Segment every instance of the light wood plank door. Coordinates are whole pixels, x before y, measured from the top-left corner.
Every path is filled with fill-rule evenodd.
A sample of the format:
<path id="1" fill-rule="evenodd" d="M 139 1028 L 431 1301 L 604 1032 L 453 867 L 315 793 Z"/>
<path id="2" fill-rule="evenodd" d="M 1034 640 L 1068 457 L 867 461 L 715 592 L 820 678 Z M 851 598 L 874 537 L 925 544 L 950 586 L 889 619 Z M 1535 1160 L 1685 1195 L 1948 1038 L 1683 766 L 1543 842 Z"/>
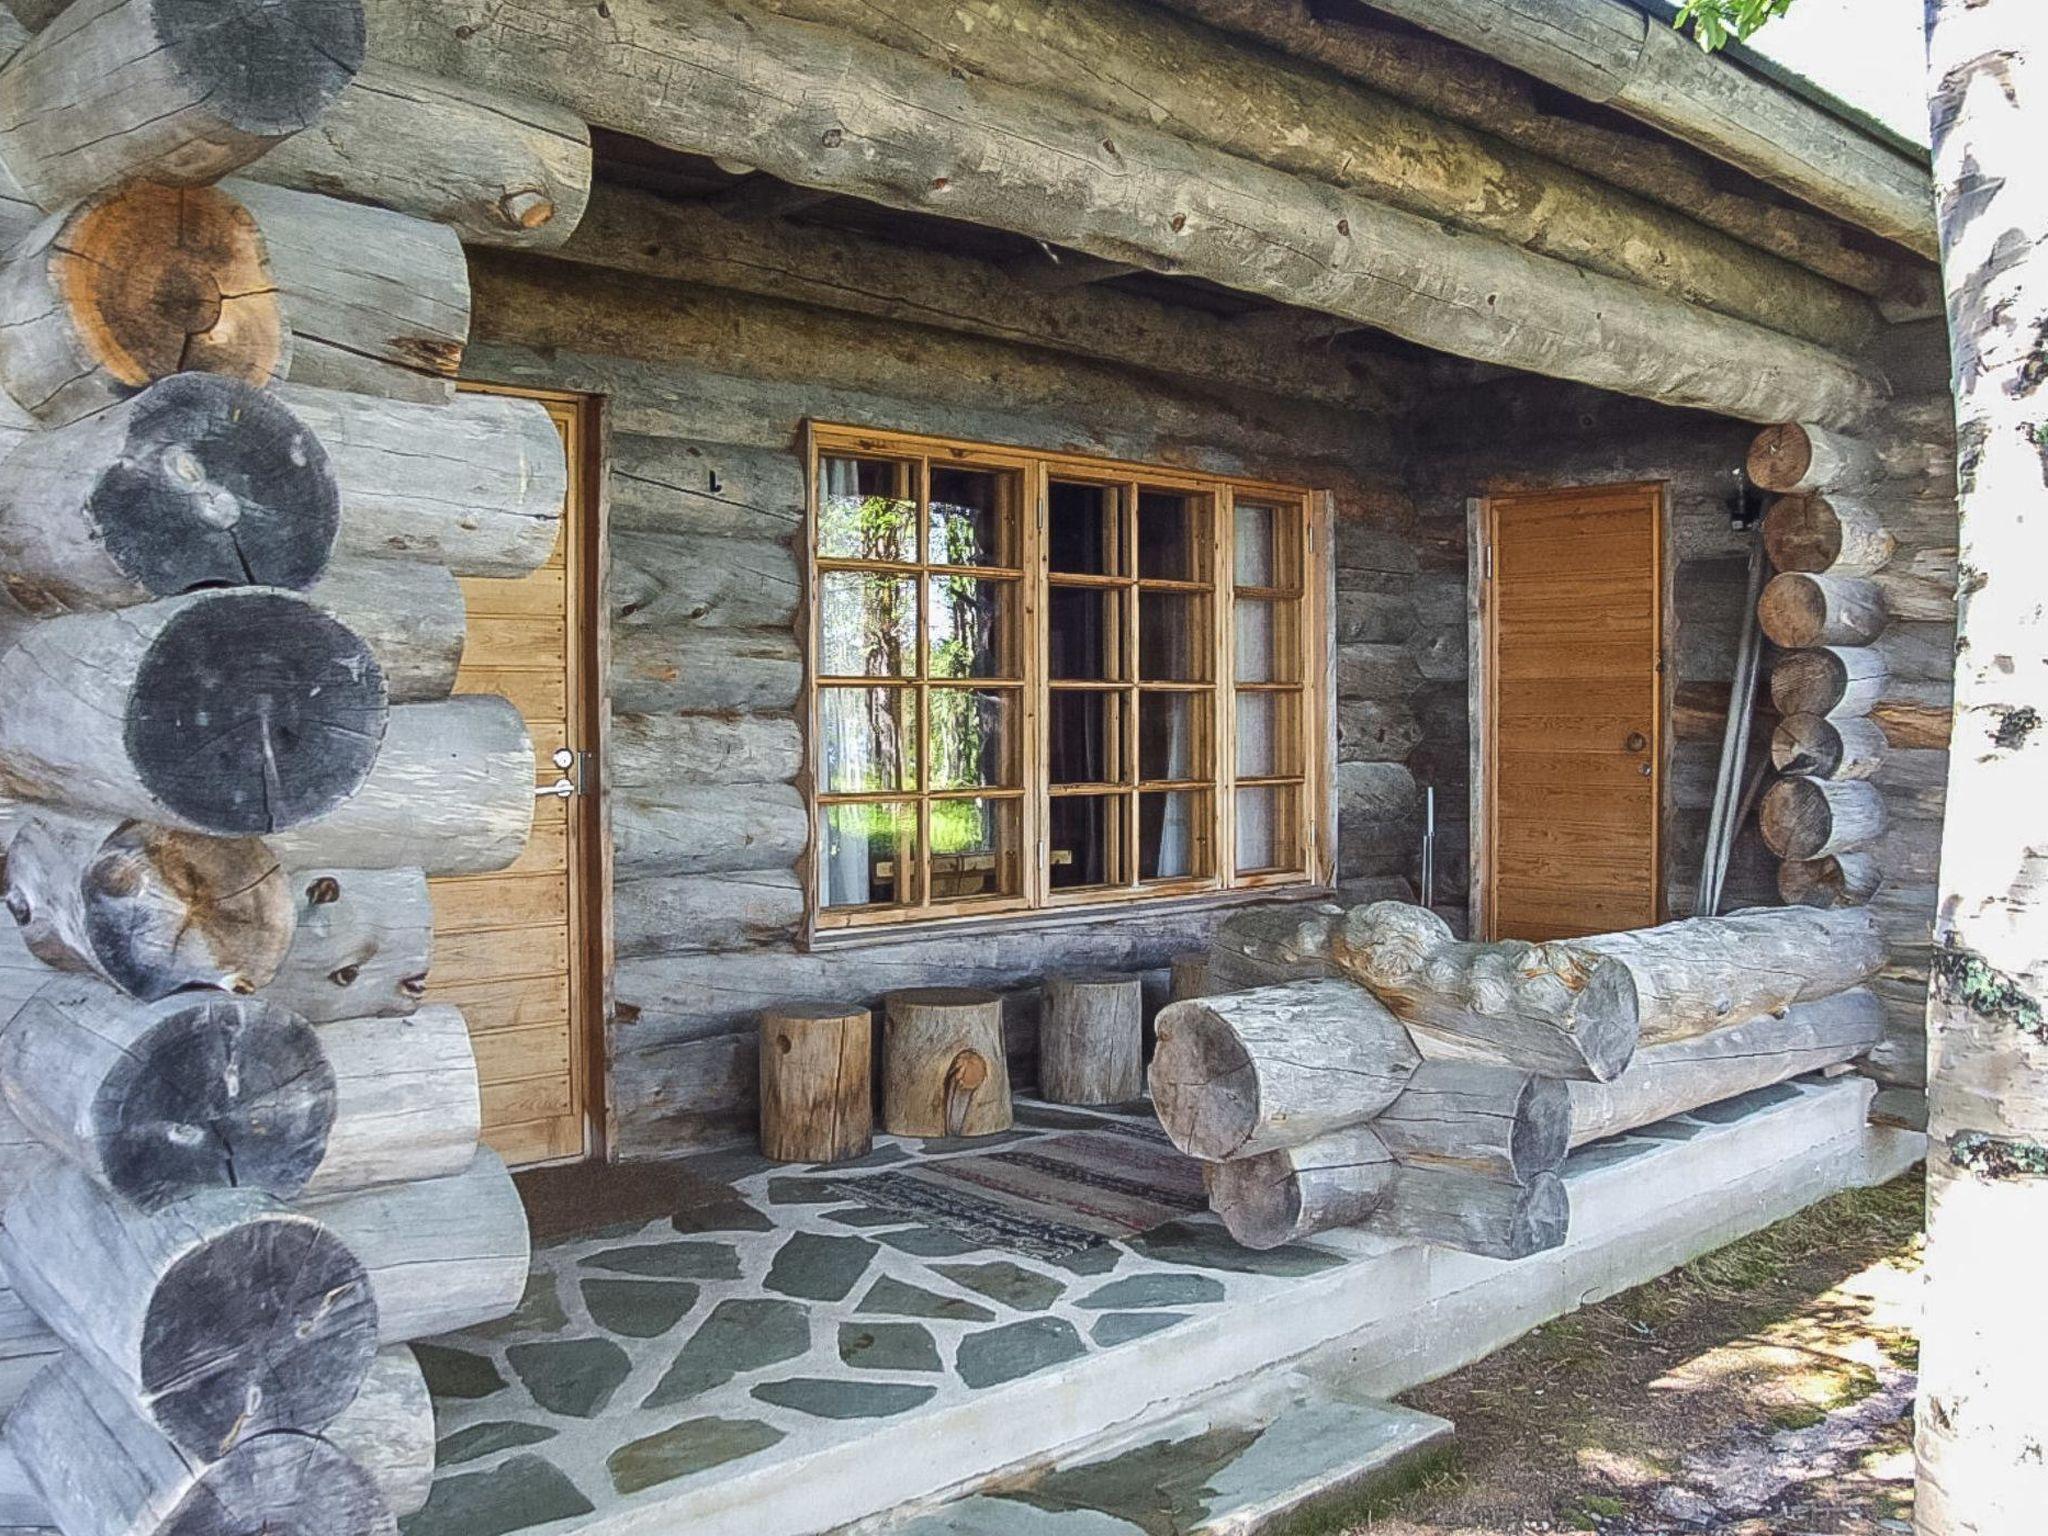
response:
<path id="1" fill-rule="evenodd" d="M 431 881 L 435 937 L 428 996 L 463 1008 L 478 1060 L 485 1139 L 512 1164 L 577 1158 L 588 1152 L 597 1103 L 594 1014 L 602 991 L 592 963 L 595 883 L 588 875 L 595 841 L 594 796 L 538 798 L 533 835 L 522 857 L 504 872 Z M 562 432 L 572 474 L 562 534 L 547 564 L 523 579 L 463 579 L 468 634 L 456 692 L 503 694 L 522 710 L 534 742 L 536 787 L 583 780 L 578 768 L 557 766 L 556 752 L 593 753 L 590 659 L 595 585 L 589 487 L 590 401 L 574 396 L 533 395 L 545 404 Z"/>
<path id="2" fill-rule="evenodd" d="M 1478 588 L 1483 666 L 1480 832 L 1481 925 L 1490 938 L 1548 939 L 1652 926 L 1660 920 L 1662 893 L 1660 824 L 1664 752 L 1664 512 L 1661 486 L 1573 488 L 1494 498 L 1483 505 L 1478 524 L 1490 547 Z"/>

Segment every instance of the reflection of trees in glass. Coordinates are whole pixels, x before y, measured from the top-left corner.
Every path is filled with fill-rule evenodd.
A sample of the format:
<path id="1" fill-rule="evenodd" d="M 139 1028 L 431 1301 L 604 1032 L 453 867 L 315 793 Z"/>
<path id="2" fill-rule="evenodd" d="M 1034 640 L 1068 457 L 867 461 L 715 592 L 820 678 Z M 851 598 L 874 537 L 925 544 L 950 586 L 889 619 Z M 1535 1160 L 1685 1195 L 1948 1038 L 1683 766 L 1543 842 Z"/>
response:
<path id="1" fill-rule="evenodd" d="M 914 560 L 914 504 L 887 495 L 829 494 L 821 499 L 818 536 L 820 552 L 828 558 L 876 560 L 906 563 Z"/>

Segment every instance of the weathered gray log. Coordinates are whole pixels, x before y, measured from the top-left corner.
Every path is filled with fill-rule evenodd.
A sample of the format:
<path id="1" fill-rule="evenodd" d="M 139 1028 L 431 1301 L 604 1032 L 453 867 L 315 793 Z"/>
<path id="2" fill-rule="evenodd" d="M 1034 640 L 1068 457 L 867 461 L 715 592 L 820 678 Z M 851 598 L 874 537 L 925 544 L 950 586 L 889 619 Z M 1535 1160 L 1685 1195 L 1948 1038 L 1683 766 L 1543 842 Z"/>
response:
<path id="1" fill-rule="evenodd" d="M 1575 942 L 1628 965 L 1640 1002 L 1641 1038 L 1644 1046 L 1693 1037 L 1856 987 L 1874 975 L 1886 962 L 1886 946 L 1869 911 L 1856 907 L 1824 912 L 1804 907 L 1760 908 L 1724 916 L 1691 918 L 1649 929 L 1590 937 Z"/>
<path id="2" fill-rule="evenodd" d="M 294 941 L 278 971 L 261 995 L 316 1024 L 372 1016 L 399 1016 L 417 1011 L 425 994 L 432 950 L 433 918 L 425 873 L 416 867 L 373 870 L 297 867 L 288 870 L 288 886 L 296 917 Z"/>
<path id="3" fill-rule="evenodd" d="M 295 868 L 348 866 L 378 868 L 423 866 L 429 875 L 484 873 L 508 866 L 523 852 L 532 822 L 536 776 L 534 753 L 523 717 L 515 706 L 495 695 L 464 695 L 442 702 L 395 706 L 373 769 L 350 798 L 319 820 L 294 825 L 271 842 L 286 863 Z"/>
<path id="4" fill-rule="evenodd" d="M 1883 872 L 1875 857 L 1866 852 L 1838 854 L 1815 860 L 1782 862 L 1778 874 L 1778 890 L 1786 904 L 1824 908 L 1867 906 L 1884 883 Z"/>
<path id="5" fill-rule="evenodd" d="M 402 1344 L 379 1350 L 353 1404 L 321 1432 L 320 1438 L 361 1467 L 370 1476 L 390 1513 L 401 1520 L 423 1508 L 431 1493 L 436 1461 L 435 1424 L 431 1394 L 414 1352 Z"/>
<path id="6" fill-rule="evenodd" d="M 255 1433 L 242 1439 L 218 1461 L 196 1456 L 168 1441 L 113 1384 L 100 1378 L 86 1361 L 67 1357 L 39 1379 L 16 1410 L 8 1425 L 8 1442 L 47 1501 L 51 1523 L 61 1531 L 110 1536 L 246 1536 L 247 1532 L 286 1529 L 309 1536 L 395 1536 L 394 1515 L 370 1471 L 323 1437 L 291 1432 Z"/>
<path id="7" fill-rule="evenodd" d="M 395 557 L 443 565 L 459 576 L 508 578 L 525 575 L 545 563 L 557 543 L 567 486 L 567 465 L 561 439 L 544 405 L 534 400 L 479 393 L 461 393 L 449 404 L 431 408 L 367 395 L 286 385 L 276 393 L 321 441 L 333 463 L 343 505 L 337 551 L 344 556 Z"/>
<path id="8" fill-rule="evenodd" d="M 1369 1230 L 1494 1258 L 1521 1259 L 1563 1245 L 1569 1229 L 1569 1196 L 1562 1179 L 1555 1173 L 1541 1173 L 1522 1185 L 1443 1167 L 1401 1165 L 1391 1187 L 1365 1223 Z"/>
<path id="9" fill-rule="evenodd" d="M 452 228 L 465 242 L 537 248 L 559 245 L 576 227 L 591 191 L 592 161 L 588 128 L 574 114 L 532 98 L 501 95 L 372 60 L 309 129 L 276 146 L 243 173 L 251 179 L 383 208 Z"/>
<path id="10" fill-rule="evenodd" d="M 1842 577 L 1869 576 L 1888 564 L 1898 545 L 1872 506 L 1850 496 L 1813 493 L 1778 497 L 1766 512 L 1762 536 L 1775 569 L 1782 571 L 1831 574 Z"/>
<path id="11" fill-rule="evenodd" d="M 1337 1227 L 1355 1225 L 1376 1211 L 1394 1184 L 1400 1166 L 1371 1125 L 1355 1125 L 1299 1145 L 1204 1166 L 1211 1206 L 1236 1242 L 1255 1251 L 1269 1249 Z"/>
<path id="12" fill-rule="evenodd" d="M 464 1173 L 308 1201 L 303 1209 L 346 1246 L 362 1266 L 375 1301 L 377 1338 L 386 1344 L 457 1331 L 503 1316 L 517 1305 L 527 1281 L 531 1249 L 525 1211 L 509 1172 L 496 1153 L 482 1146 Z"/>
<path id="13" fill-rule="evenodd" d="M 121 1197 L 153 1209 L 196 1189 L 241 1186 L 288 1199 L 303 1189 L 324 1156 L 337 1110 L 337 1078 L 310 1026 L 279 1007 L 257 1000 L 206 993 L 179 994 L 152 1004 L 133 1001 L 93 977 L 60 977 L 27 1002 L 0 1036 L 0 1088 L 24 1127 Z"/>
<path id="14" fill-rule="evenodd" d="M 1811 860 L 1866 848 L 1885 832 L 1887 811 L 1881 791 L 1867 781 L 1834 782 L 1808 777 L 1780 779 L 1766 792 L 1759 813 L 1759 827 L 1766 845 L 1783 860 Z"/>
<path id="15" fill-rule="evenodd" d="M 19 1298 L 7 1282 L 4 1270 L 0 1270 L 0 1423 L 43 1369 L 64 1352 L 62 1343 Z"/>
<path id="16" fill-rule="evenodd" d="M 708 952 L 725 952 L 784 946 L 794 941 L 806 918 L 808 883 L 788 868 L 680 877 L 657 876 L 614 881 L 614 952 L 621 957 Z"/>
<path id="17" fill-rule="evenodd" d="M 1882 593 L 1872 582 L 1858 578 L 1790 572 L 1778 574 L 1767 584 L 1758 602 L 1758 619 L 1768 639 L 1783 649 L 1867 645 L 1881 634 L 1889 617 Z"/>
<path id="18" fill-rule="evenodd" d="M 209 184 L 257 158 L 275 142 L 308 126 L 335 100 L 363 61 L 364 24 L 360 0 L 279 0 L 248 12 L 163 0 L 77 0 L 19 51 L 0 74 L 0 157 L 30 197 L 46 209 L 132 179 L 187 185 Z"/>
<path id="19" fill-rule="evenodd" d="M 1501 242 L 1458 233 L 1386 205 L 1034 92 L 977 79 L 825 29 L 710 0 L 615 0 L 606 16 L 568 25 L 537 1 L 458 0 L 396 17 L 379 50 L 411 66 L 451 69 L 476 82 L 549 96 L 592 121 L 666 145 L 741 160 L 783 180 L 1011 230 L 1103 258 L 1181 272 L 1384 329 L 1442 350 L 1761 421 L 1858 419 L 1880 391 L 1858 368 L 1820 348 Z M 637 59 L 665 60 L 659 85 L 636 71 Z M 1116 182 L 1117 197 L 1101 196 L 1104 175 Z"/>
<path id="20" fill-rule="evenodd" d="M 763 1010 L 760 1023 L 760 1142 L 763 1155 L 776 1162 L 832 1163 L 862 1157 L 871 1150 L 873 1127 L 873 1022 L 870 1010 L 857 1006 L 798 1003 Z"/>
<path id="21" fill-rule="evenodd" d="M 1885 656 L 1876 649 L 1863 646 L 1834 646 L 1794 651 L 1778 658 L 1771 671 L 1772 702 L 1781 715 L 1806 714 L 1833 717 L 1866 715 L 1885 696 L 1892 683 Z"/>
<path id="22" fill-rule="evenodd" d="M 376 1350 L 379 1315 L 365 1270 L 342 1242 L 315 1222 L 255 1190 L 212 1187 L 148 1213 L 107 1192 L 81 1168 L 56 1163 L 13 1199 L 0 1226 L 0 1259 L 22 1299 L 71 1350 L 88 1358 L 178 1446 L 196 1457 L 218 1457 L 241 1440 L 271 1429 L 318 1430 L 352 1402 Z"/>
<path id="23" fill-rule="evenodd" d="M 407 1017 L 372 1017 L 327 1023 L 312 1031 L 334 1083 L 334 1115 L 319 1163 L 304 1188 L 307 1198 L 316 1198 L 400 1181 L 451 1178 L 470 1167 L 480 1136 L 481 1112 L 476 1062 L 463 1014 L 450 1004 L 429 1004 Z"/>
<path id="24" fill-rule="evenodd" d="M 1866 779 L 1874 775 L 1884 763 L 1887 744 L 1883 730 L 1866 716 L 1847 715 L 1834 717 L 1806 714 L 1784 716 L 1773 730 L 1771 750 L 1772 765 L 1779 773 L 1840 780 Z"/>
<path id="25" fill-rule="evenodd" d="M 1857 989 L 1796 1004 L 1781 1016 L 1764 1016 L 1684 1040 L 1646 1046 L 1621 1078 L 1606 1084 L 1570 1084 L 1574 1147 L 1861 1056 L 1877 1043 L 1884 1026 L 1884 1006 L 1868 988 Z"/>
<path id="26" fill-rule="evenodd" d="M 44 811 L 28 814 L 8 847 L 5 868 L 6 904 L 31 952 L 54 968 L 94 972 L 133 996 L 152 1001 L 192 985 L 245 994 L 271 981 L 292 942 L 294 916 L 284 874 L 261 840 L 204 837 L 142 822 Z"/>
<path id="27" fill-rule="evenodd" d="M 891 992 L 885 1000 L 882 1075 L 883 1125 L 891 1135 L 931 1137 L 984 1136 L 1011 1129 L 1013 1110 L 1003 1034 L 1002 1001 L 997 993 L 971 988 L 917 988 Z"/>
<path id="28" fill-rule="evenodd" d="M 31 799 L 135 817 L 199 832 L 240 836 L 287 828 L 329 813 L 361 788 L 377 758 L 389 711 L 382 674 L 367 645 L 301 596 L 268 588 L 199 592 L 114 612 L 72 614 L 37 625 L 0 658 L 0 695 L 12 701 L 0 719 L 0 765 L 8 791 Z"/>
<path id="29" fill-rule="evenodd" d="M 1171 956 L 1169 1000 L 1177 1003 L 1201 998 L 1211 992 L 1209 951 L 1188 951 Z"/>
<path id="30" fill-rule="evenodd" d="M 467 266 L 457 234 L 445 227 L 376 208 L 248 181 L 235 181 L 226 188 L 250 211 L 260 231 L 291 340 L 289 369 L 283 375 L 293 383 L 433 403 L 449 401 L 468 335 L 471 308 Z"/>
<path id="31" fill-rule="evenodd" d="M 1040 1021 L 1038 1076 L 1041 1096 L 1053 1103 L 1095 1105 L 1127 1103 L 1144 1096 L 1142 981 L 1133 974 L 1058 974 L 1045 979 Z"/>
<path id="32" fill-rule="evenodd" d="M 1212 935 L 1208 976 L 1210 991 L 1225 992 L 1330 976 L 1333 972 L 1332 944 L 1345 910 L 1332 902 L 1254 907 L 1227 917 Z"/>
<path id="33" fill-rule="evenodd" d="M 255 220 L 238 202 L 219 190 L 136 183 L 85 200 L 48 216 L 8 254 L 0 278 L 0 386 L 19 408 L 45 426 L 60 426 L 120 403 L 152 382 L 183 371 L 222 374 L 260 387 L 282 372 L 291 346 L 288 329 Z"/>
<path id="34" fill-rule="evenodd" d="M 151 385 L 133 399 L 61 430 L 31 434 L 0 465 L 0 552 L 8 593 L 24 610 L 44 617 L 72 610 L 119 607 L 207 587 L 260 585 L 304 590 L 321 577 L 338 527 L 340 499 L 333 471 L 318 440 L 274 397 L 230 377 L 182 372 Z"/>
<path id="35" fill-rule="evenodd" d="M 1349 912 L 1333 949 L 1341 972 L 1369 990 L 1417 1035 L 1416 1047 L 1433 1058 L 1487 1061 L 1565 1078 L 1607 1080 L 1621 1073 L 1635 1050 L 1641 1031 L 1639 1004 L 1629 967 L 1576 942 L 1479 944 L 1457 941 L 1447 923 L 1428 910 L 1397 902 L 1376 902 Z"/>
<path id="36" fill-rule="evenodd" d="M 1791 194 L 1931 258 L 1938 254 L 1929 167 L 1766 78 L 1707 54 L 1666 23 L 1625 0 L 1588 0 L 1565 7 L 1520 5 L 1510 0 L 1387 0 L 1377 7 L 1534 75 L 1560 89 L 1618 109 L 1744 169 Z"/>
<path id="37" fill-rule="evenodd" d="M 1560 1167 L 1569 1148 L 1570 1102 L 1561 1080 L 1484 1063 L 1424 1061 L 1401 1093 L 1373 1122 L 1373 1128 L 1401 1163 L 1446 1167 L 1522 1184 Z"/>
<path id="38" fill-rule="evenodd" d="M 307 598 L 359 637 L 378 661 L 391 703 L 422 703 L 448 699 L 455 685 L 466 643 L 467 619 L 465 599 L 457 578 L 444 567 L 430 564 L 350 558 L 334 562 Z"/>
<path id="39" fill-rule="evenodd" d="M 1881 468 L 1875 448 L 1867 442 L 1811 424 L 1790 422 L 1768 426 L 1753 442 L 1747 458 L 1747 470 L 1752 482 L 1762 489 L 1780 495 L 1859 490 L 1880 478 Z"/>
<path id="40" fill-rule="evenodd" d="M 1180 1151 L 1210 1163 L 1301 1145 L 1371 1119 L 1399 1096 L 1422 1059 L 1402 1024 L 1358 985 L 1335 978 L 1299 981 L 1172 1004 L 1158 1015 L 1149 1081 L 1159 1121 Z"/>

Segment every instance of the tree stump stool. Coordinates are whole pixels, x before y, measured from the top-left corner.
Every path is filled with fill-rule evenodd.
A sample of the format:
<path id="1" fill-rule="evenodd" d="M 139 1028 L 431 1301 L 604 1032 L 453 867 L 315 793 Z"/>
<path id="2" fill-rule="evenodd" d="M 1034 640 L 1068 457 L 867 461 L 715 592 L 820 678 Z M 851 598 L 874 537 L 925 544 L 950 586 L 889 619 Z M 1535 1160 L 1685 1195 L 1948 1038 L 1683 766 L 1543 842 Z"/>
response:
<path id="1" fill-rule="evenodd" d="M 1141 1097 L 1143 1090 L 1143 1000 L 1141 979 L 1134 975 L 1053 975 L 1045 981 L 1040 1031 L 1039 1090 L 1049 1102 L 1084 1105 L 1124 1103 Z"/>
<path id="2" fill-rule="evenodd" d="M 1207 951 L 1192 951 L 1174 954 L 1170 960 L 1171 975 L 1170 998 L 1172 1002 L 1186 1001 L 1206 996 L 1209 990 L 1209 955 Z"/>
<path id="3" fill-rule="evenodd" d="M 864 1156 L 872 1147 L 872 1015 L 867 1009 L 825 1004 L 797 1004 L 762 1012 L 760 1023 L 760 1141 L 764 1155 L 774 1161 L 828 1163 Z"/>
<path id="4" fill-rule="evenodd" d="M 913 1137 L 983 1136 L 1007 1130 L 1013 1123 L 1000 997 L 991 992 L 957 987 L 899 990 L 885 998 L 883 1124 L 890 1134 Z"/>

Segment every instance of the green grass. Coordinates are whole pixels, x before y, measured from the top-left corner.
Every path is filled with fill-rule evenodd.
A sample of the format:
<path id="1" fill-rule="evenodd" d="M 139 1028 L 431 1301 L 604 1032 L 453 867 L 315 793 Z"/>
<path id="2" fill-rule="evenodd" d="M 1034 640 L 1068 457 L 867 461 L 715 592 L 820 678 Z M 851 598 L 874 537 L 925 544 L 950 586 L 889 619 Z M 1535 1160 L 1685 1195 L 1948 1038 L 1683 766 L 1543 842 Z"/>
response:
<path id="1" fill-rule="evenodd" d="M 1449 1443 L 1430 1450 L 1398 1466 L 1366 1490 L 1309 1509 L 1281 1529 L 1280 1536 L 1343 1536 L 1352 1531 L 1369 1530 L 1374 1523 L 1396 1514 L 1417 1503 L 1443 1496 L 1455 1490 L 1464 1481 L 1457 1445 Z"/>

